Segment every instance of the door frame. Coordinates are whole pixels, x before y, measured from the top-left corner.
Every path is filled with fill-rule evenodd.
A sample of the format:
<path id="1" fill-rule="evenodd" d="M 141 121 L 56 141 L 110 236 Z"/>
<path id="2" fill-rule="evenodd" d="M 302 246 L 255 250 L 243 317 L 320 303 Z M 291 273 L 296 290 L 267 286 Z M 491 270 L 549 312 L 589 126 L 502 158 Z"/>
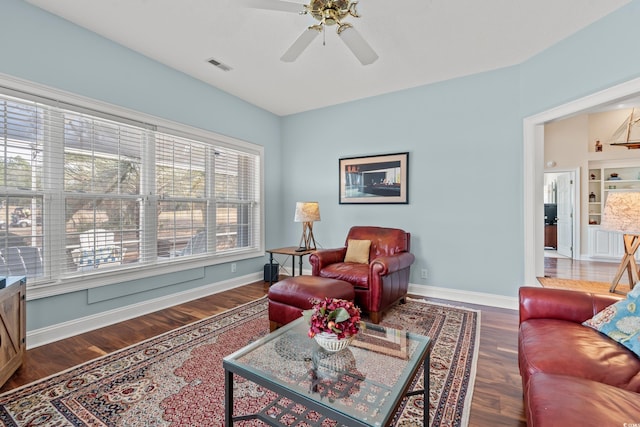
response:
<path id="1" fill-rule="evenodd" d="M 636 94 L 640 94 L 640 77 L 540 113 L 523 118 L 523 177 L 524 249 L 524 285 L 539 286 L 536 277 L 544 276 L 544 230 L 543 223 L 540 219 L 544 217 L 543 189 L 544 171 L 544 124 L 550 121 L 559 119 L 571 115 Z"/>
<path id="2" fill-rule="evenodd" d="M 545 173 L 559 174 L 568 173 L 574 182 L 571 197 L 573 208 L 571 223 L 572 237 L 571 236 L 572 255 L 572 259 L 580 259 L 579 254 L 576 254 L 576 249 L 579 249 L 581 244 L 580 235 L 580 226 L 581 210 L 580 199 L 581 189 L 580 185 L 581 177 L 581 171 L 580 166 L 576 168 L 572 169 L 543 170 L 543 183 Z M 544 256 L 544 241 L 542 242 L 543 250 L 543 258 Z M 544 220 L 542 219 L 542 226 L 544 229 Z M 544 218 L 544 214 L 543 216 L 539 218 Z"/>

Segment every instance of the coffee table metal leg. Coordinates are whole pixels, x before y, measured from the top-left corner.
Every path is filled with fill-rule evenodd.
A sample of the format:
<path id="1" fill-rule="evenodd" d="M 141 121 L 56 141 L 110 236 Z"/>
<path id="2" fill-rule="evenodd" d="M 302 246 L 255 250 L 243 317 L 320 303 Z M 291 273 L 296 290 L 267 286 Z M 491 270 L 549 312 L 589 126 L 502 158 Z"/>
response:
<path id="1" fill-rule="evenodd" d="M 225 427 L 229 427 L 233 426 L 233 373 L 225 369 Z"/>

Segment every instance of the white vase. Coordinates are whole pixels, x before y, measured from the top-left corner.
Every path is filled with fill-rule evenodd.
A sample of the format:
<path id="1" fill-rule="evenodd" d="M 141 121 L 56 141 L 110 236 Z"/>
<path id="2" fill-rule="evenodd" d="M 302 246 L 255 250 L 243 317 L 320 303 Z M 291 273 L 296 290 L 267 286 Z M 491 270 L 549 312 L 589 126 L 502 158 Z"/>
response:
<path id="1" fill-rule="evenodd" d="M 354 338 L 354 336 L 349 336 L 339 340 L 337 334 L 326 332 L 322 332 L 317 334 L 313 337 L 319 345 L 324 349 L 330 352 L 336 352 L 348 347 L 351 342 Z"/>

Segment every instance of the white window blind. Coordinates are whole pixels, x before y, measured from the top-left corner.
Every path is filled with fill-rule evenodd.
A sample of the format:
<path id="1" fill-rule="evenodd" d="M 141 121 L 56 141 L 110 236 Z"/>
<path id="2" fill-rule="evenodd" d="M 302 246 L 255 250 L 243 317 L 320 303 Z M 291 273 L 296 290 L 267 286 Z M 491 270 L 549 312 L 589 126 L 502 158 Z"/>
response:
<path id="1" fill-rule="evenodd" d="M 0 87 L 0 139 L 3 149 L 0 165 L 0 275 L 27 275 L 30 284 L 59 282 L 67 278 L 118 271 L 125 273 L 133 267 L 182 262 L 191 259 L 208 258 L 258 250 L 261 246 L 261 155 L 239 143 L 237 147 L 225 140 L 217 143 L 214 134 L 203 137 L 184 137 L 184 129 L 173 134 L 163 126 L 161 133 L 152 125 L 85 109 L 31 96 L 22 98 L 2 93 Z"/>
<path id="2" fill-rule="evenodd" d="M 165 134 L 156 134 L 156 183 L 158 198 L 158 220 L 159 252 L 160 256 L 179 257 L 206 253 L 213 248 L 208 242 L 207 234 L 209 199 L 206 194 L 209 187 L 207 180 L 207 167 L 210 163 L 209 158 L 212 154 L 213 147 L 203 143 Z"/>
<path id="3" fill-rule="evenodd" d="M 115 268 L 124 264 L 140 263 L 141 209 L 142 196 L 141 191 L 142 149 L 149 130 L 70 111 L 61 111 L 63 123 L 63 182 L 65 234 L 65 252 L 70 254 L 64 263 L 66 272 L 91 271 L 101 268 Z"/>
<path id="4" fill-rule="evenodd" d="M 259 165 L 258 158 L 232 149 L 218 148 L 215 157 L 215 189 L 214 193 L 216 206 L 215 216 L 216 222 L 216 247 L 218 251 L 231 251 L 245 247 L 256 247 L 259 243 L 259 228 L 253 225 L 259 221 L 259 212 L 257 208 L 259 197 Z"/>

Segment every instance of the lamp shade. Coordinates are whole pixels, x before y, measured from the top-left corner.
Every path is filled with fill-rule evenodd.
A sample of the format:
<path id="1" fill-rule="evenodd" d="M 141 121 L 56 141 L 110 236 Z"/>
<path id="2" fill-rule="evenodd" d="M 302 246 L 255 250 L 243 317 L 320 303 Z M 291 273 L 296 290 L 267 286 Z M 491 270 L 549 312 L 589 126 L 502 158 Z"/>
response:
<path id="1" fill-rule="evenodd" d="M 640 192 L 613 192 L 608 195 L 606 200 L 601 223 L 601 229 L 611 231 L 617 231 L 627 234 L 640 235 Z"/>
<path id="2" fill-rule="evenodd" d="M 307 222 L 320 221 L 320 215 L 319 206 L 318 202 L 297 202 L 295 212 L 294 218 L 294 222 Z"/>

